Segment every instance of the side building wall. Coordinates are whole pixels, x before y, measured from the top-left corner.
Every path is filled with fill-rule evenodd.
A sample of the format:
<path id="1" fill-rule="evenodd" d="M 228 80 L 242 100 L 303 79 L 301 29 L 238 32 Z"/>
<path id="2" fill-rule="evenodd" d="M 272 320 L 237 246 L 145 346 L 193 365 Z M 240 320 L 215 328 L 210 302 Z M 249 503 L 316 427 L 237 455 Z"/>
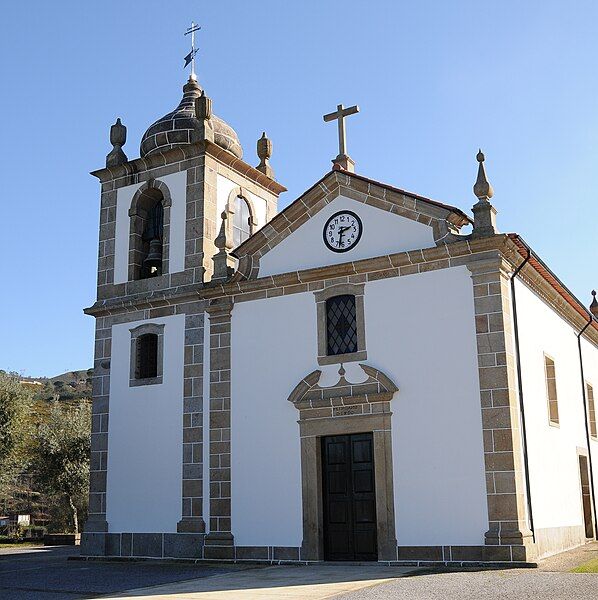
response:
<path id="1" fill-rule="evenodd" d="M 528 458 L 534 528 L 539 557 L 583 544 L 586 540 L 583 518 L 579 462 L 578 455 L 588 455 L 578 346 L 577 331 L 525 284 L 516 280 L 516 290 L 525 414 L 527 430 Z M 559 424 L 555 426 L 549 423 L 548 400 L 544 361 L 545 354 L 555 361 Z M 585 379 L 598 390 L 598 348 L 583 339 Z M 595 466 L 598 459 L 598 441 L 594 439 L 590 444 Z"/>

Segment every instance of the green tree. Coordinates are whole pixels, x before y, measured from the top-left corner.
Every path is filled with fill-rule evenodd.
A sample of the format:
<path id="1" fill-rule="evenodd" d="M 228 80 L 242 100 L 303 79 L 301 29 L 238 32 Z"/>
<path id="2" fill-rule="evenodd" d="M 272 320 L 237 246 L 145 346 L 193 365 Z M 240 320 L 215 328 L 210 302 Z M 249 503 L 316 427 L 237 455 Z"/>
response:
<path id="1" fill-rule="evenodd" d="M 79 515 L 85 510 L 89 480 L 89 468 L 91 409 L 89 402 L 82 401 L 76 405 L 52 402 L 47 418 L 39 424 L 33 436 L 31 449 L 32 467 L 40 488 L 47 494 L 67 502 L 70 510 L 74 532 L 79 533 Z"/>
<path id="2" fill-rule="evenodd" d="M 21 384 L 17 375 L 0 371 L 0 498 L 4 503 L 13 497 L 17 476 L 26 469 L 27 463 L 26 453 L 28 432 L 32 429 L 29 418 L 32 401 L 32 394 L 25 385 Z"/>

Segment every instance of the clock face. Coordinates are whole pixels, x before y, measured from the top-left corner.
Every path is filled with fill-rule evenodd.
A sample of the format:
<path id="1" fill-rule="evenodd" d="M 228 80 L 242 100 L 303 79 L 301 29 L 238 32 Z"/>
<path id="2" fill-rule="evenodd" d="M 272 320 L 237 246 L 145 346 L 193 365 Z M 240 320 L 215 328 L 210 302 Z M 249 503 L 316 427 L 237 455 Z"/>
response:
<path id="1" fill-rule="evenodd" d="M 323 234 L 324 242 L 329 249 L 335 252 L 345 252 L 353 248 L 359 241 L 361 237 L 363 228 L 362 223 L 358 215 L 351 211 L 345 210 L 336 213 L 329 218 L 324 227 Z"/>

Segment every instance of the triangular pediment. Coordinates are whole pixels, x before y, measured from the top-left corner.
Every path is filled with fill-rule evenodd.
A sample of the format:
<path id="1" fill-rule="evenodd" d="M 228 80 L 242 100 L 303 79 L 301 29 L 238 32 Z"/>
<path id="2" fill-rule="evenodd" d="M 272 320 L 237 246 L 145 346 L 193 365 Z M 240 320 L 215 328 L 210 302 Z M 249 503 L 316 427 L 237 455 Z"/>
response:
<path id="1" fill-rule="evenodd" d="M 458 208 L 438 202 L 345 171 L 331 171 L 232 253 L 239 259 L 238 278 L 255 278 L 369 258 L 393 253 L 432 247 L 445 242 L 463 226 L 470 222 L 469 218 Z M 357 215 L 362 225 L 362 234 L 358 243 L 348 250 L 334 251 L 325 244 L 323 230 L 330 218 L 343 210 Z"/>

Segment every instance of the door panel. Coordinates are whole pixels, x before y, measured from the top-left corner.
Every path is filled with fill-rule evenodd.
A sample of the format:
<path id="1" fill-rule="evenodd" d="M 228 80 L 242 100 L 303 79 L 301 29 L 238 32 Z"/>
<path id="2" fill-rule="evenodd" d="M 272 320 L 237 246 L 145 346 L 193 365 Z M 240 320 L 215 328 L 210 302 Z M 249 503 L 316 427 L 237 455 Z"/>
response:
<path id="1" fill-rule="evenodd" d="M 374 490 L 373 473 L 372 471 L 359 470 L 361 471 L 354 471 L 354 476 L 353 485 L 355 493 L 373 493 Z"/>
<path id="2" fill-rule="evenodd" d="M 341 436 L 330 436 L 322 439 L 323 490 L 324 498 L 324 538 L 325 556 L 327 560 L 377 560 L 376 513 L 372 433 Z"/>

